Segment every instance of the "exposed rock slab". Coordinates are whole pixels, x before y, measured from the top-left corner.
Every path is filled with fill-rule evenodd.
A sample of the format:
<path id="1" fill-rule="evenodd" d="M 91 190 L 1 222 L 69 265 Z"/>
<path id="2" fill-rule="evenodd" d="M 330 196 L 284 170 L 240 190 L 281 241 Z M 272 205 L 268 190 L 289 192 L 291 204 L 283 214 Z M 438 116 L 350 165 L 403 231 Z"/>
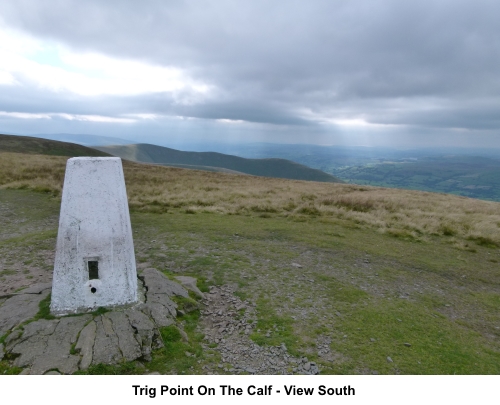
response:
<path id="1" fill-rule="evenodd" d="M 38 313 L 40 301 L 47 297 L 49 291 L 45 290 L 40 294 L 23 294 L 12 297 L 5 301 L 0 308 L 0 337 L 16 326 L 34 317 Z"/>
<path id="2" fill-rule="evenodd" d="M 15 344 L 11 351 L 11 353 L 19 355 L 14 362 L 14 365 L 20 367 L 25 367 L 32 364 L 37 357 L 44 353 L 47 347 L 47 343 L 50 335 L 54 332 L 59 320 L 40 320 L 26 325 L 24 334 L 22 336 L 19 343 Z"/>
<path id="3" fill-rule="evenodd" d="M 47 290 L 51 290 L 52 286 L 51 282 L 47 283 L 43 283 L 34 285 L 25 289 L 21 291 L 21 294 L 39 294 Z"/>
<path id="4" fill-rule="evenodd" d="M 173 317 L 167 307 L 155 302 L 150 303 L 146 303 L 141 306 L 142 311 L 151 317 L 154 321 L 158 327 L 163 327 L 168 326 L 174 323 Z"/>
<path id="5" fill-rule="evenodd" d="M 78 316 L 63 317 L 51 320 L 43 319 L 25 324 L 23 328 L 15 328 L 20 324 L 33 318 L 39 310 L 38 303 L 50 293 L 50 284 L 34 286 L 0 304 L 0 325 L 5 333 L 11 331 L 0 348 L 0 360 L 7 352 L 15 357 L 13 365 L 24 368 L 22 374 L 71 374 L 80 369 L 86 369 L 92 365 L 103 364 L 118 364 L 124 361 L 143 360 L 151 360 L 152 350 L 164 347 L 159 328 L 175 323 L 177 305 L 171 298 L 175 296 L 189 297 L 188 291 L 178 283 L 170 280 L 157 270 L 149 268 L 145 270 L 141 278 L 144 282 L 145 302 L 128 308 L 116 308 L 102 315 L 85 314 Z"/>
<path id="6" fill-rule="evenodd" d="M 97 325 L 92 364 L 115 364 L 119 363 L 122 357 L 119 348 L 118 338 L 113 329 L 111 320 L 106 317 L 100 316 L 94 319 Z"/>
<path id="7" fill-rule="evenodd" d="M 147 304 L 157 303 L 165 307 L 165 311 L 173 317 L 175 318 L 177 315 L 176 307 L 177 309 L 177 304 L 173 301 L 170 298 L 167 294 L 160 294 L 148 293 L 147 296 Z"/>
<path id="8" fill-rule="evenodd" d="M 189 296 L 187 290 L 177 283 L 167 278 L 166 276 L 155 269 L 151 268 L 147 268 L 142 272 L 142 276 L 148 289 L 148 293 L 153 293 L 166 294 L 170 296 L 178 296 L 187 297 Z"/>
<path id="9" fill-rule="evenodd" d="M 71 374 L 78 370 L 78 365 L 80 361 L 80 357 L 75 355 L 70 354 L 72 345 L 76 342 L 78 335 L 86 323 L 92 319 L 90 315 L 62 318 L 57 325 L 54 333 L 49 336 L 45 350 L 38 356 L 34 360 L 31 369 L 31 374 L 43 374 L 48 371 L 57 369 L 60 373 L 67 374 Z"/>
<path id="10" fill-rule="evenodd" d="M 96 333 L 96 324 L 93 319 L 83 328 L 81 332 L 77 343 L 75 347 L 75 350 L 79 351 L 82 357 L 80 363 L 80 369 L 84 370 L 88 368 L 92 362 L 93 356 L 93 352 L 94 344 Z"/>
<path id="11" fill-rule="evenodd" d="M 130 324 L 137 332 L 136 336 L 141 346 L 142 357 L 147 361 L 151 360 L 151 354 L 153 349 L 155 338 L 161 342 L 163 348 L 163 343 L 159 337 L 159 331 L 157 331 L 155 323 L 153 323 L 147 315 L 140 311 L 135 309 L 131 309 L 125 312 L 129 320 Z"/>
<path id="12" fill-rule="evenodd" d="M 122 312 L 113 311 L 115 312 L 108 313 L 103 316 L 111 320 L 114 331 L 118 338 L 119 348 L 123 357 L 127 361 L 131 361 L 141 357 L 142 353 L 140 345 L 135 336 L 135 332 L 130 323 L 126 315 Z"/>
<path id="13" fill-rule="evenodd" d="M 193 277 L 185 276 L 178 276 L 176 277 L 175 277 L 184 287 L 193 292 L 198 296 L 203 299 L 205 298 L 204 294 L 201 292 L 197 286 L 197 279 Z"/>

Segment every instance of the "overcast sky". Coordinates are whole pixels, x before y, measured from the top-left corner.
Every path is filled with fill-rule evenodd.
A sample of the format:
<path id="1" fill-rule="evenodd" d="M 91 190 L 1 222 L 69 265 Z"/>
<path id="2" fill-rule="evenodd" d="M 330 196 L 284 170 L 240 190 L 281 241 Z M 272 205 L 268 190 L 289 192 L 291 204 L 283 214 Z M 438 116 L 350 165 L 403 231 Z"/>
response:
<path id="1" fill-rule="evenodd" d="M 465 146 L 500 147 L 500 2 L 496 0 L 376 0 L 239 1 L 125 0 L 18 0 L 0 2 L 0 133 L 25 134 L 58 133 L 79 133 L 112 136 L 168 145 L 181 139 L 241 142 L 255 141 L 382 146 Z"/>

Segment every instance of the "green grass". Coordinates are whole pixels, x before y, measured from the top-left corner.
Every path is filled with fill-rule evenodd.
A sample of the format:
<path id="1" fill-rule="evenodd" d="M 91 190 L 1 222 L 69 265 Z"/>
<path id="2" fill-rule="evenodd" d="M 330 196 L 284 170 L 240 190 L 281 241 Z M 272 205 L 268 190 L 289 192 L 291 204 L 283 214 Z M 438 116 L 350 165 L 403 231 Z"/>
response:
<path id="1" fill-rule="evenodd" d="M 74 373 L 76 375 L 132 375 L 143 374 L 144 370 L 144 367 L 139 367 L 137 363 L 133 362 L 125 362 L 119 365 L 106 365 L 104 364 L 92 365 L 86 370 L 81 370 Z"/>
<path id="2" fill-rule="evenodd" d="M 301 224 L 285 218 L 265 218 L 200 214 L 194 219 L 189 215 L 171 214 L 164 224 L 153 215 L 136 213 L 132 216 L 135 226 L 161 235 L 165 232 L 176 235 L 176 246 L 202 246 L 208 251 L 222 247 L 224 251 L 189 260 L 177 255 L 176 262 L 189 274 L 203 275 L 220 284 L 237 281 L 239 288 L 236 295 L 257 301 L 258 323 L 251 337 L 256 343 L 275 345 L 283 343 L 296 355 L 305 355 L 320 362 L 313 353 L 315 339 L 322 334 L 335 336 L 331 349 L 343 356 L 343 361 L 333 365 L 329 372 L 340 373 L 357 373 L 375 369 L 378 373 L 433 374 L 473 373 L 498 374 L 497 359 L 498 343 L 482 337 L 485 329 L 492 330 L 499 317 L 495 310 L 495 286 L 500 285 L 500 276 L 487 253 L 490 248 L 478 246 L 478 253 L 458 251 L 440 236 L 416 243 L 411 239 L 399 238 L 349 226 L 343 226 L 342 222 L 309 219 Z M 255 284 L 259 279 L 293 281 L 290 266 L 286 271 L 283 264 L 301 260 L 296 249 L 331 259 L 331 272 L 327 266 L 318 267 L 312 262 L 307 268 L 310 278 L 323 289 L 325 307 L 319 317 L 306 320 L 294 320 L 289 313 L 276 314 L 283 303 L 292 304 L 263 283 L 256 294 Z M 296 292 L 295 307 L 309 308 L 314 289 L 301 298 L 302 283 L 287 285 L 285 292 Z M 399 298 L 399 291 L 415 284 L 423 285 L 423 293 L 411 292 L 409 301 Z M 464 318 L 460 320 L 448 317 L 445 312 L 448 301 Z M 476 298 L 483 288 L 492 289 L 483 301 Z M 473 313 L 481 314 L 481 321 L 474 320 Z M 323 319 L 322 314 L 341 314 Z M 369 288 L 359 288 L 369 280 Z M 361 259 L 370 256 L 369 265 Z M 408 348 L 402 344 L 408 341 L 412 346 Z M 387 363 L 387 355 L 395 362 Z M 265 337 L 267 330 L 271 330 L 270 337 Z M 378 341 L 373 344 L 369 339 L 373 337 Z M 337 336 L 337 330 L 341 330 L 342 336 Z M 347 341 L 341 337 L 348 334 Z M 170 245 L 167 238 L 163 243 Z"/>
<path id="3" fill-rule="evenodd" d="M 18 367 L 14 367 L 10 365 L 7 361 L 0 361 L 0 375 L 16 375 L 20 373 L 23 369 Z"/>
<path id="4" fill-rule="evenodd" d="M 348 339 L 339 339 L 332 344 L 332 348 L 349 356 L 353 360 L 334 371 L 350 373 L 365 367 L 384 374 L 398 373 L 405 374 L 442 374 L 445 369 L 447 374 L 498 374 L 500 370 L 500 352 L 485 347 L 486 343 L 479 333 L 467 329 L 420 305 L 401 300 L 396 302 L 374 302 L 356 309 L 341 321 L 339 327 L 348 334 Z M 393 364 L 387 361 L 388 356 L 392 358 Z M 405 343 L 412 346 L 407 347 Z"/>
<path id="5" fill-rule="evenodd" d="M 50 313 L 51 294 L 48 294 L 48 296 L 39 302 L 39 310 L 38 312 L 33 319 L 33 321 L 35 321 L 41 319 L 48 319 L 46 320 L 56 319 L 56 317 Z"/>
<path id="6" fill-rule="evenodd" d="M 203 359 L 204 353 L 200 343 L 204 336 L 195 331 L 200 315 L 197 309 L 177 319 L 184 324 L 184 330 L 188 337 L 188 342 L 184 341 L 178 327 L 174 325 L 160 328 L 161 335 L 164 343 L 164 348 L 158 350 L 154 353 L 153 360 L 147 364 L 148 369 L 157 371 L 163 374 L 200 374 L 201 370 L 199 360 Z"/>
<path id="7" fill-rule="evenodd" d="M 257 306 L 258 314 L 258 320 L 255 330 L 249 337 L 256 343 L 260 345 L 278 346 L 284 343 L 287 348 L 289 353 L 296 356 L 301 354 L 299 347 L 303 344 L 299 336 L 295 335 L 293 327 L 293 318 L 280 316 L 276 315 L 272 309 L 270 309 L 270 302 L 264 299 L 260 299 Z"/>

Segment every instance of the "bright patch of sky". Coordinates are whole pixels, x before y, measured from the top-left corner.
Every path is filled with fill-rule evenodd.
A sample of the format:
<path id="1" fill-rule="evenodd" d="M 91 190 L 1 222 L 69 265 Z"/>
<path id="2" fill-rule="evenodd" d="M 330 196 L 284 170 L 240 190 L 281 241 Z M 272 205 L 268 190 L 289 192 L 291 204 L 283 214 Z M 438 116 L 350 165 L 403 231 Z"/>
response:
<path id="1" fill-rule="evenodd" d="M 2 29 L 0 33 L 0 84 L 9 85 L 34 85 L 40 88 L 55 92 L 69 92 L 83 96 L 110 95 L 136 95 L 150 93 L 170 93 L 180 104 L 184 102 L 179 93 L 187 91 L 197 94 L 203 97 L 210 91 L 210 86 L 192 79 L 180 69 L 168 66 L 157 66 L 144 63 L 139 61 L 113 58 L 102 54 L 90 52 L 85 53 L 73 51 L 53 42 L 34 39 L 20 33 Z"/>

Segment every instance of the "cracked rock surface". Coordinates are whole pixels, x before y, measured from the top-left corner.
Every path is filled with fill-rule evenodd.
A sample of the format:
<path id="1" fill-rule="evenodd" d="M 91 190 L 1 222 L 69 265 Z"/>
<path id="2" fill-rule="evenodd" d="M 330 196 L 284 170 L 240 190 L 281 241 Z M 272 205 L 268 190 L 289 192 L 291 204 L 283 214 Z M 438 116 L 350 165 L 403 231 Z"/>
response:
<path id="1" fill-rule="evenodd" d="M 0 337 L 8 333 L 4 342 L 0 347 L 0 358 L 7 356 L 13 360 L 13 365 L 24 368 L 22 374 L 47 374 L 57 372 L 61 374 L 70 374 L 97 364 L 117 364 L 123 361 L 143 360 L 150 361 L 152 350 L 164 347 L 158 327 L 174 324 L 177 305 L 171 298 L 175 296 L 189 297 L 188 292 L 182 285 L 170 280 L 156 269 L 150 268 L 144 270 L 140 278 L 144 281 L 145 293 L 144 302 L 125 308 L 116 308 L 101 315 L 83 314 L 76 316 L 60 317 L 52 320 L 42 319 L 24 324 L 38 313 L 40 301 L 47 297 L 50 291 L 51 284 L 35 285 L 0 302 Z"/>

